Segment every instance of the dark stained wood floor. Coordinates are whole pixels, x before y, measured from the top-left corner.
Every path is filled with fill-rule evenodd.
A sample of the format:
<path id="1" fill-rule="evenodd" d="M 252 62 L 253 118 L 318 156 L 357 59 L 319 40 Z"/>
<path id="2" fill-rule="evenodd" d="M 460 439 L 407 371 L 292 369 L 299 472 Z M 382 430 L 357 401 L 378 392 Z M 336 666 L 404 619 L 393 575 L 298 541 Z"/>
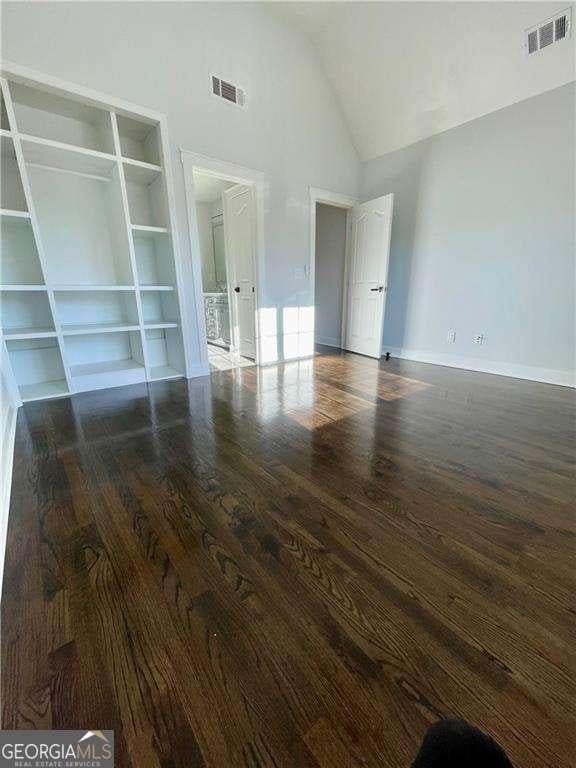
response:
<path id="1" fill-rule="evenodd" d="M 113 728 L 119 766 L 167 768 L 346 768 L 350 766 L 408 768 L 427 726 L 443 716 L 463 717 L 489 732 L 507 749 L 517 768 L 566 768 L 575 764 L 574 612 L 573 607 L 574 501 L 572 391 L 563 388 L 402 361 L 380 362 L 352 355 L 325 353 L 310 361 L 212 374 L 211 378 L 130 387 L 26 406 L 19 413 L 3 604 L 2 679 L 3 728 Z"/>

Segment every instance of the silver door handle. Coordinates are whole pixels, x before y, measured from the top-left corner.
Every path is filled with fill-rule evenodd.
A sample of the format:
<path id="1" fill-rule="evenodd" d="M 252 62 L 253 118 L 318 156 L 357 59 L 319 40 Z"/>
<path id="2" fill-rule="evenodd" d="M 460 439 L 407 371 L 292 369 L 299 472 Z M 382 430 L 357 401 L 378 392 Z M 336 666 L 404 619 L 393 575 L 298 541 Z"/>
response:
<path id="1" fill-rule="evenodd" d="M 384 286 L 377 286 L 379 287 L 370 289 L 371 292 L 383 292 L 384 288 Z"/>

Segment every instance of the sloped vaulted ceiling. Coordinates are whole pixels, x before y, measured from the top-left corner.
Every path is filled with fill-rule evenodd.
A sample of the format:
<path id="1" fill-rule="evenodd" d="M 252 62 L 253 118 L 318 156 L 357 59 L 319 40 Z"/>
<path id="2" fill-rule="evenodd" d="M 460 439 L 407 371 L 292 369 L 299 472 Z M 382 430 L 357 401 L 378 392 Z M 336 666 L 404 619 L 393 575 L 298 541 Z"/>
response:
<path id="1" fill-rule="evenodd" d="M 338 2 L 270 3 L 271 12 L 279 14 L 289 23 L 299 26 L 314 44 L 347 120 L 357 150 L 362 160 L 371 159 L 575 79 L 574 37 L 528 57 L 524 48 L 524 30 L 566 8 L 568 4 L 539 2 Z"/>

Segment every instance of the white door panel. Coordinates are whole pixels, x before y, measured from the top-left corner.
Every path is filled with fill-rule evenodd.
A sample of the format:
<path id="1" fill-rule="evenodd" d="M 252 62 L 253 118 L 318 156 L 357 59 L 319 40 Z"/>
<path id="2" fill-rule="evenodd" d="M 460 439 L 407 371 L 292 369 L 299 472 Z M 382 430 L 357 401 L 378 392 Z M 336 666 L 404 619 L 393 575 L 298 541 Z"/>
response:
<path id="1" fill-rule="evenodd" d="M 223 192 L 223 203 L 227 261 L 230 269 L 229 284 L 229 293 L 232 311 L 231 318 L 233 347 L 243 356 L 255 358 L 256 343 L 255 338 L 255 272 L 254 268 L 255 254 L 255 202 L 252 188 L 243 186 L 235 186 Z"/>
<path id="2" fill-rule="evenodd" d="M 348 272 L 349 276 L 347 292 L 347 316 L 345 334 L 345 348 L 358 353 L 379 358 L 381 353 L 382 328 L 386 296 L 393 202 L 393 195 L 390 194 L 354 207 L 351 212 L 352 220 L 352 230 Z"/>

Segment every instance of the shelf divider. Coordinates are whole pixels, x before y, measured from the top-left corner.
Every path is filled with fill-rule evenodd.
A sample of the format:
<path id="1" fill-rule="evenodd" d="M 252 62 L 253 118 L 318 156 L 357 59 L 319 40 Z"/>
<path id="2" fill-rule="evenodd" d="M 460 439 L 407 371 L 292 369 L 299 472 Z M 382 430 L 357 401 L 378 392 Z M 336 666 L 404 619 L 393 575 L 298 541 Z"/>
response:
<path id="1" fill-rule="evenodd" d="M 30 219 L 30 211 L 22 211 L 6 209 L 0 209 L 0 216 L 8 218 L 8 217 L 22 219 Z"/>
<path id="2" fill-rule="evenodd" d="M 144 324 L 142 302 L 139 287 L 139 279 L 132 231 L 124 165 L 122 158 L 122 151 L 116 113 L 112 111 L 111 116 L 114 146 L 118 164 L 120 183 L 123 214 L 129 246 L 129 252 L 132 274 L 136 290 L 136 301 L 140 338 L 144 363 L 146 374 L 146 379 L 149 380 L 150 372 L 146 344 L 146 338 Z"/>

